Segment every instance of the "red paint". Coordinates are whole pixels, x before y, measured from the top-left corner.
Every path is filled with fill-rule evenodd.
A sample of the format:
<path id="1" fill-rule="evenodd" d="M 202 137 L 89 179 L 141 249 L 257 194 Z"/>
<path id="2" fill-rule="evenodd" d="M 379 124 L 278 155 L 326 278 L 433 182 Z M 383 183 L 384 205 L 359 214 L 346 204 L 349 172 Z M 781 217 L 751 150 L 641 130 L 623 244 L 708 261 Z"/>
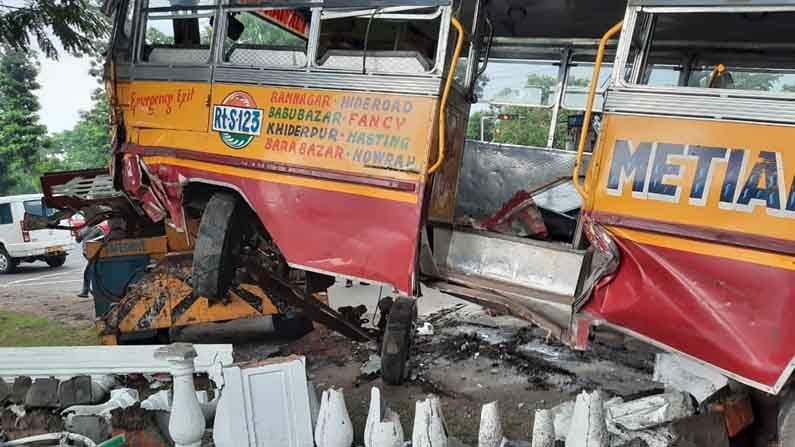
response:
<path id="1" fill-rule="evenodd" d="M 723 244 L 787 254 L 795 254 L 795 241 L 732 231 L 717 228 L 667 222 L 617 214 L 606 213 L 597 211 L 590 214 L 594 221 L 605 226 L 614 226 L 694 239 Z"/>
<path id="2" fill-rule="evenodd" d="M 420 222 L 420 205 L 422 198 L 418 196 L 418 204 L 407 203 L 311 188 L 230 176 L 192 168 L 170 167 L 173 171 L 190 180 L 206 179 L 214 183 L 232 185 L 244 194 L 289 262 L 307 268 L 389 284 L 411 295 L 417 238 Z M 158 169 L 160 165 L 149 165 L 150 170 Z"/>
<path id="3" fill-rule="evenodd" d="M 767 386 L 773 387 L 795 354 L 795 276 L 795 271 L 642 244 L 625 239 L 615 238 L 622 255 L 621 265 L 611 281 L 603 283 L 595 291 L 585 310 L 616 325 L 624 327 L 718 367 Z"/>

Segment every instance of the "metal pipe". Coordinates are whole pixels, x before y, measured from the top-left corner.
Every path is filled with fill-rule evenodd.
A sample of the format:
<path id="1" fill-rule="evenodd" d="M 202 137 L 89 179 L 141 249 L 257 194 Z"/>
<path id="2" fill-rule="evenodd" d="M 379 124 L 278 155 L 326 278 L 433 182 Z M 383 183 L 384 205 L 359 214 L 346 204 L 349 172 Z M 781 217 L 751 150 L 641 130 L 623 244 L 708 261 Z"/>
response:
<path id="1" fill-rule="evenodd" d="M 593 105 L 605 50 L 607 43 L 611 37 L 621 31 L 624 22 L 622 20 L 612 27 L 601 39 L 595 62 L 587 100 L 585 113 L 579 142 L 577 155 L 572 174 L 572 178 L 575 188 L 583 199 L 583 206 L 586 206 L 587 197 L 587 193 L 584 186 L 580 184 L 579 180 L 582 161 L 589 131 Z"/>
<path id="2" fill-rule="evenodd" d="M 439 147 L 437 161 L 428 169 L 428 174 L 432 174 L 438 170 L 445 158 L 446 119 L 446 108 L 448 103 L 449 95 L 453 82 L 458 61 L 462 49 L 464 37 L 464 31 L 462 25 L 455 17 L 451 17 L 451 25 L 456 28 L 457 36 L 456 46 L 450 63 L 450 67 L 439 107 L 439 139 L 438 143 Z"/>
<path id="3" fill-rule="evenodd" d="M 553 105 L 550 126 L 547 143 L 547 147 L 552 148 L 554 145 L 560 109 L 564 98 L 564 92 L 566 87 L 568 76 L 568 72 L 571 50 L 567 48 L 563 50 L 558 75 L 558 86 L 555 97 L 555 101 Z"/>

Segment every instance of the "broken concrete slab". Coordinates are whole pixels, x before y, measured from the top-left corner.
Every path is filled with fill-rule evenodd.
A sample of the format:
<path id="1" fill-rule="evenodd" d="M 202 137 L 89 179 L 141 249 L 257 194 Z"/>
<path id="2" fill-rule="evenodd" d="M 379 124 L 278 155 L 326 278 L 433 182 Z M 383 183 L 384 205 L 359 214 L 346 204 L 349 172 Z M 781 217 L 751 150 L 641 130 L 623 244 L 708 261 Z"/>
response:
<path id="1" fill-rule="evenodd" d="M 95 415 L 102 416 L 108 419 L 111 419 L 111 412 L 116 409 L 130 407 L 139 401 L 138 392 L 135 390 L 127 388 L 122 388 L 110 391 L 110 398 L 106 403 L 95 405 L 79 405 L 68 407 L 61 412 L 66 415 L 71 414 L 76 416 L 87 415 Z"/>
<path id="2" fill-rule="evenodd" d="M 10 401 L 14 404 L 24 404 L 28 391 L 32 384 L 32 378 L 25 376 L 21 376 L 15 378 L 12 388 L 12 392 L 10 397 Z"/>
<path id="3" fill-rule="evenodd" d="M 606 420 L 608 429 L 612 432 L 619 432 L 623 430 L 639 430 L 656 426 L 693 415 L 694 410 L 689 393 L 675 391 L 634 400 L 629 402 L 617 403 L 605 406 Z"/>
<path id="4" fill-rule="evenodd" d="M 672 388 L 689 393 L 695 397 L 699 404 L 703 402 L 709 397 L 722 388 L 728 385 L 728 378 L 713 368 L 707 366 L 678 354 L 668 353 L 658 353 L 656 356 L 653 380 L 665 384 Z"/>
<path id="5" fill-rule="evenodd" d="M 12 390 L 12 385 L 9 384 L 2 379 L 0 379 L 0 405 L 4 404 L 7 399 L 11 396 Z"/>
<path id="6" fill-rule="evenodd" d="M 86 416 L 74 416 L 66 419 L 65 427 L 68 432 L 75 433 L 88 437 L 97 444 L 101 443 L 111 438 L 112 432 L 112 428 L 109 420 L 101 416 L 91 415 Z"/>
<path id="7" fill-rule="evenodd" d="M 69 407 L 75 405 L 86 405 L 93 404 L 101 400 L 102 396 L 95 396 L 92 380 L 90 376 L 78 376 L 61 382 L 58 391 L 58 396 L 60 404 L 62 408 Z"/>
<path id="8" fill-rule="evenodd" d="M 59 408 L 59 401 L 58 390 L 60 381 L 54 378 L 39 378 L 34 381 L 27 392 L 25 399 L 25 406 L 29 408 Z"/>
<path id="9" fill-rule="evenodd" d="M 730 443 L 723 416 L 718 413 L 706 413 L 679 420 L 672 423 L 671 428 L 677 438 L 671 447 L 700 447 L 704 446 L 717 447 L 729 447 Z"/>

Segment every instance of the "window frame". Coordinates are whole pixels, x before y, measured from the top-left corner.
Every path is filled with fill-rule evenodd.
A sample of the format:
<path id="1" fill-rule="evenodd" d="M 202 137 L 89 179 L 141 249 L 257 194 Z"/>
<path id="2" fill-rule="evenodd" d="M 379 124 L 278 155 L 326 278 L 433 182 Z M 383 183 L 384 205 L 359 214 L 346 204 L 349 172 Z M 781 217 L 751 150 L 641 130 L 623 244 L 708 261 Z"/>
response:
<path id="1" fill-rule="evenodd" d="M 440 76 L 446 67 L 448 42 L 450 35 L 450 23 L 452 15 L 452 6 L 437 6 L 437 12 L 424 14 L 400 14 L 404 18 L 427 16 L 426 20 L 439 20 L 440 28 L 437 43 L 436 56 L 431 69 L 425 72 L 410 73 L 373 70 L 369 70 L 364 74 L 412 76 Z M 318 64 L 317 52 L 322 27 L 323 13 L 327 11 L 340 16 L 346 9 L 319 7 L 318 15 L 313 15 L 313 26 L 316 30 L 313 42 L 314 51 L 309 62 L 309 67 L 314 71 L 320 72 L 362 74 L 362 70 L 350 70 L 326 67 Z M 391 11 L 374 15 L 374 20 L 380 17 L 394 17 L 398 13 L 392 12 L 392 8 L 383 8 Z M 356 10 L 357 14 L 353 17 L 366 16 L 365 11 L 376 11 L 373 9 Z M 427 9 L 427 7 L 399 7 L 400 10 L 411 9 Z M 344 18 L 344 16 L 330 18 Z"/>
<path id="2" fill-rule="evenodd" d="M 316 6 L 302 5 L 288 9 L 308 8 L 312 12 L 309 24 L 309 32 L 306 43 L 305 55 L 307 63 L 300 65 L 291 66 L 275 65 L 252 65 L 238 64 L 224 61 L 225 42 L 228 23 L 228 13 L 239 12 L 243 13 L 256 11 L 286 9 L 285 7 L 275 6 L 265 4 L 252 6 L 246 5 L 235 4 L 224 2 L 219 6 L 219 18 L 216 19 L 221 32 L 217 33 L 218 37 L 213 38 L 216 42 L 216 50 L 213 55 L 214 65 L 220 67 L 228 67 L 242 69 L 253 69 L 305 71 L 310 65 L 310 56 L 313 48 L 313 30 L 316 12 L 321 8 Z"/>
<path id="3" fill-rule="evenodd" d="M 148 7 L 150 0 L 138 0 L 138 5 L 136 8 L 136 15 L 138 23 L 134 23 L 137 35 L 135 49 L 135 64 L 145 66 L 176 67 L 181 67 L 204 66 L 211 67 L 215 65 L 215 57 L 218 38 L 219 33 L 217 32 L 219 21 L 219 15 L 222 5 L 218 3 L 207 5 L 185 6 L 153 7 Z M 214 24 L 206 61 L 193 63 L 162 63 L 143 60 L 143 52 L 146 42 L 146 37 L 147 27 L 150 21 L 149 13 L 173 13 L 178 11 L 196 11 L 179 18 L 198 18 L 196 19 L 208 18 L 212 19 Z M 170 18 L 166 16 L 155 20 L 160 21 L 166 21 Z"/>
<path id="4" fill-rule="evenodd" d="M 611 83 L 614 88 L 637 91 L 658 93 L 696 95 L 730 98 L 766 99 L 777 98 L 795 99 L 795 92 L 787 92 L 733 89 L 709 88 L 690 86 L 653 86 L 637 82 L 642 74 L 641 69 L 646 66 L 646 62 L 650 40 L 650 36 L 646 36 L 643 49 L 635 58 L 641 64 L 634 64 L 629 59 L 633 37 L 642 14 L 649 14 L 653 18 L 655 14 L 715 13 L 713 14 L 730 13 L 795 12 L 795 6 L 742 6 L 720 7 L 670 7 L 628 6 L 611 77 Z M 627 81 L 624 76 L 628 68 L 632 69 L 632 81 Z"/>

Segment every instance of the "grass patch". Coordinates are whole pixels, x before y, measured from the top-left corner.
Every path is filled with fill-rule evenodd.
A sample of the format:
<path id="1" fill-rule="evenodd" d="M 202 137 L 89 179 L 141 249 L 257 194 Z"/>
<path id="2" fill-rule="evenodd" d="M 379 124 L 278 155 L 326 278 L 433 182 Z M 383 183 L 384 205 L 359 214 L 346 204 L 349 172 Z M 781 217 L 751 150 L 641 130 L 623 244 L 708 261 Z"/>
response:
<path id="1" fill-rule="evenodd" d="M 54 346 L 66 346 L 95 345 L 99 343 L 94 328 L 89 323 L 85 326 L 74 326 L 52 321 L 47 318 L 4 311 L 0 310 L 0 346 L 9 347 Z"/>

